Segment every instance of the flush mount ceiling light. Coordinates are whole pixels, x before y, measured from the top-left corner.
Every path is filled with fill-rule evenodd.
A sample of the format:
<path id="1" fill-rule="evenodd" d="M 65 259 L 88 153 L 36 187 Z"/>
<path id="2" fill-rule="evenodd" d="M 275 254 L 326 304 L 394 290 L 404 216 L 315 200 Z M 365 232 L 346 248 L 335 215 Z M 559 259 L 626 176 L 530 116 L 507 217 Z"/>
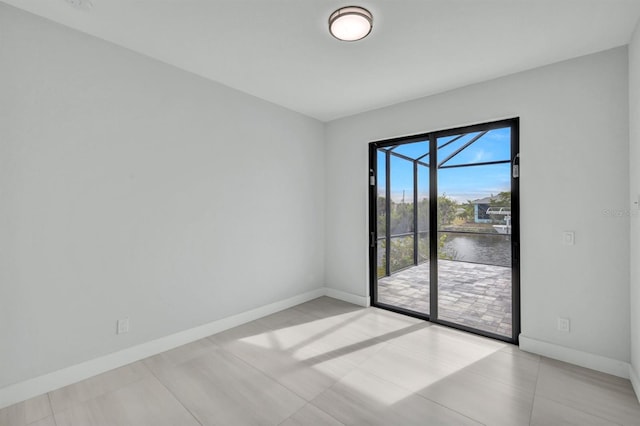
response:
<path id="1" fill-rule="evenodd" d="M 364 38 L 371 32 L 373 20 L 372 14 L 367 10 L 361 7 L 353 6 L 347 6 L 339 9 L 332 13 L 329 19 L 329 32 L 336 38 L 343 41 L 356 41 Z"/>
<path id="2" fill-rule="evenodd" d="M 93 8 L 93 4 L 91 0 L 66 0 L 67 4 L 68 3 L 72 6 L 79 9 L 88 9 Z"/>

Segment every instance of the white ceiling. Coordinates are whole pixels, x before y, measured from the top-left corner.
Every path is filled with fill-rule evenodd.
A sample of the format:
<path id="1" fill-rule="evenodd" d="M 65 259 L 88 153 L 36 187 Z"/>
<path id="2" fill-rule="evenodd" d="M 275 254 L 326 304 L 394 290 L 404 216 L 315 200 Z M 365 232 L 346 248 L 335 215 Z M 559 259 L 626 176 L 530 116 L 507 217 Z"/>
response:
<path id="1" fill-rule="evenodd" d="M 230 0 L 91 0 L 92 8 L 75 8 L 65 0 L 1 0 L 9 4 L 296 111 L 326 121 L 516 72 L 626 44 L 640 16 L 640 0 Z M 374 29 L 367 39 L 352 43 L 339 42 L 327 33 L 327 19 L 333 10 L 353 3 L 367 8 L 374 14 Z"/>

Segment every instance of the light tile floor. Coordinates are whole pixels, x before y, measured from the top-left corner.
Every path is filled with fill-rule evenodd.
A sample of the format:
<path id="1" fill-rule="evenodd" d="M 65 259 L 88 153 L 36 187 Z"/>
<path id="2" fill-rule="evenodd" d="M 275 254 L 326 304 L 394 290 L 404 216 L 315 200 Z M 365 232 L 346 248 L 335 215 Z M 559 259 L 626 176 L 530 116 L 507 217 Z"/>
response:
<path id="1" fill-rule="evenodd" d="M 508 337 L 512 335 L 512 315 L 511 268 L 506 267 L 448 260 L 439 260 L 438 265 L 439 318 L 445 320 Z M 378 280 L 378 302 L 411 310 L 429 315 L 430 282 L 429 277 L 430 271 L 429 262 L 405 269 Z"/>
<path id="2" fill-rule="evenodd" d="M 524 352 L 514 346 L 373 308 L 364 308 L 323 297 L 155 356 L 0 410 L 0 426 L 201 425 L 341 425 L 360 424 L 383 425 L 640 425 L 640 406 L 628 380 L 585 369 Z"/>

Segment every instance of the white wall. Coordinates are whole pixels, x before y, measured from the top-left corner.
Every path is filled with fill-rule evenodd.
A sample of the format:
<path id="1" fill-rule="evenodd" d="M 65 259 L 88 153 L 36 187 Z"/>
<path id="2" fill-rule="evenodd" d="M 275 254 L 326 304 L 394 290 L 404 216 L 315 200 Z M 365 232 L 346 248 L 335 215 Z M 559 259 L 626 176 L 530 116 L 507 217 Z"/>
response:
<path id="1" fill-rule="evenodd" d="M 368 294 L 367 211 L 368 141 L 517 116 L 521 118 L 521 140 L 522 334 L 528 338 L 619 361 L 629 362 L 629 218 L 624 214 L 606 215 L 604 211 L 625 212 L 628 205 L 628 119 L 627 50 L 623 47 L 592 55 L 331 122 L 327 128 L 326 224 L 327 228 L 326 279 L 329 287 L 363 296 Z M 569 334 L 556 331 L 556 319 L 560 317 L 570 317 L 572 328 Z M 563 229 L 576 231 L 576 246 L 564 246 L 561 239 Z"/>
<path id="2" fill-rule="evenodd" d="M 637 394 L 640 398 L 640 262 L 640 205 L 634 205 L 633 201 L 639 202 L 640 192 L 640 21 L 629 46 L 629 101 L 630 133 L 630 169 L 631 227 L 630 235 L 631 239 L 631 287 L 630 291 L 631 311 L 631 362 L 633 371 L 632 378 Z"/>
<path id="3" fill-rule="evenodd" d="M 324 286 L 324 125 L 317 121 L 25 13 L 0 3 L 0 389 L 1 387 Z M 116 319 L 130 316 L 131 333 L 115 335 Z"/>
<path id="4" fill-rule="evenodd" d="M 334 289 L 360 296 L 368 295 L 367 258 L 367 145 L 369 141 L 514 116 L 521 116 L 522 192 L 522 257 L 523 336 L 617 360 L 629 362 L 629 225 L 632 233 L 632 259 L 638 258 L 640 235 L 637 215 L 628 216 L 627 56 L 624 47 L 328 123 L 325 134 L 321 123 L 120 48 L 0 4 L 0 387 L 321 287 L 325 281 Z M 640 36 L 638 30 L 630 47 L 631 195 L 639 193 L 640 138 L 639 105 Z M 632 364 L 640 368 L 640 280 L 634 259 L 632 263 Z M 115 319 L 130 316 L 131 333 L 115 336 Z M 572 318 L 572 333 L 564 334 L 555 331 L 556 316 Z M 576 247 L 561 246 L 561 230 L 576 230 Z M 622 213 L 605 216 L 604 210 Z"/>

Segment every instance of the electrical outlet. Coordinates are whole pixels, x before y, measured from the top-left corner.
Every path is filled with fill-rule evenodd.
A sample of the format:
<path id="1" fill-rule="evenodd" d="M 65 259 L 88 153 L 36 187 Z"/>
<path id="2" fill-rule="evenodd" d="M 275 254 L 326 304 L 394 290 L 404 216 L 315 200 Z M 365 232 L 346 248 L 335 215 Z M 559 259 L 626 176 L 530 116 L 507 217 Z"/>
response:
<path id="1" fill-rule="evenodd" d="M 564 231 L 563 234 L 563 244 L 566 245 L 574 245 L 575 243 L 575 233 L 572 231 Z"/>
<path id="2" fill-rule="evenodd" d="M 117 321 L 117 334 L 121 334 L 128 333 L 129 331 L 129 318 L 125 318 Z"/>
<path id="3" fill-rule="evenodd" d="M 570 330 L 570 319 L 568 318 L 558 318 L 557 321 L 557 327 L 558 331 L 567 332 L 571 331 Z"/>

